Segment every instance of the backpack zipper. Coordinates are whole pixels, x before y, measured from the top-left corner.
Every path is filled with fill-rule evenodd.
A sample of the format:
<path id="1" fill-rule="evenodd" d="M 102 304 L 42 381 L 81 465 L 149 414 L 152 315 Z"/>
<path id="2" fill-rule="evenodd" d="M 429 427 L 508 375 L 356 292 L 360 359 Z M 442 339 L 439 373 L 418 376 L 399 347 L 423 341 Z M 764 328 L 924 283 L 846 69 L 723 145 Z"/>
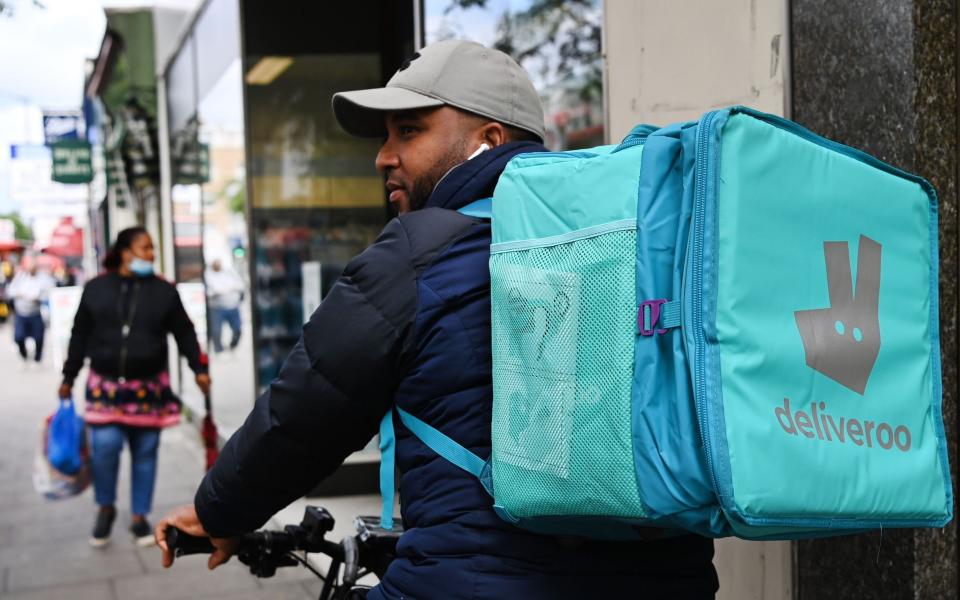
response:
<path id="1" fill-rule="evenodd" d="M 704 229 L 709 160 L 709 141 L 717 111 L 712 111 L 703 116 L 698 127 L 698 136 L 696 150 L 696 175 L 693 229 L 692 283 L 693 305 L 692 315 L 695 344 L 694 373 L 695 401 L 701 438 L 705 451 L 706 466 L 716 493 L 720 493 L 713 461 L 713 452 L 711 438 L 708 434 L 709 418 L 706 397 L 705 368 L 704 364 L 706 347 L 702 312 L 703 294 L 702 290 Z"/>

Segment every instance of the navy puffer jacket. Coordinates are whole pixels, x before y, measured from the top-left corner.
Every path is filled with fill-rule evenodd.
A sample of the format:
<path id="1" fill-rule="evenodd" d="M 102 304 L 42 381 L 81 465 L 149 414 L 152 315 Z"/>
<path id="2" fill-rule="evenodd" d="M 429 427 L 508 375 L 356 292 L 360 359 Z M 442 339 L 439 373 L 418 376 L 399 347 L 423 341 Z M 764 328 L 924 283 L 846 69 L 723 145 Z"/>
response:
<path id="1" fill-rule="evenodd" d="M 489 457 L 492 396 L 489 278 L 490 224 L 454 211 L 477 199 L 490 196 L 507 161 L 518 153 L 544 150 L 537 144 L 513 143 L 490 150 L 451 171 L 435 189 L 426 208 L 392 220 L 375 243 L 352 261 L 305 327 L 303 336 L 240 430 L 230 440 L 197 493 L 195 505 L 206 530 L 216 536 L 232 536 L 260 527 L 271 515 L 312 488 L 377 433 L 379 421 L 394 402 L 482 457 Z M 493 513 L 491 500 L 477 480 L 433 453 L 395 419 L 402 514 L 406 531 L 398 545 L 398 557 L 369 599 L 538 599 L 602 597 L 647 598 L 712 598 L 717 587 L 712 541 L 694 536 L 632 543 L 576 542 L 524 532 L 502 521 Z"/>

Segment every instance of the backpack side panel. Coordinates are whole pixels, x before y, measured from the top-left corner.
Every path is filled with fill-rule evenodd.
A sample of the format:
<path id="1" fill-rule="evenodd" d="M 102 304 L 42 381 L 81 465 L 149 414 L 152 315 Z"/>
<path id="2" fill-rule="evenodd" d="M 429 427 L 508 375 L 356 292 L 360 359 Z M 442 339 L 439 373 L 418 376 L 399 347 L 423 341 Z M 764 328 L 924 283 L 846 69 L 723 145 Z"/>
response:
<path id="1" fill-rule="evenodd" d="M 700 321 L 701 353 L 694 374 L 718 498 L 740 537 L 794 537 L 837 534 L 877 527 L 941 526 L 951 518 L 952 498 L 942 428 L 937 307 L 936 200 L 929 184 L 774 117 L 736 108 L 704 119 L 698 165 L 703 216 L 698 281 L 702 299 L 691 299 Z"/>
<path id="2" fill-rule="evenodd" d="M 683 334 L 678 328 L 649 336 L 636 336 L 632 398 L 632 424 L 638 484 L 651 513 L 677 525 L 709 535 L 724 535 L 728 528 L 720 512 L 707 471 L 698 432 L 697 419 Z M 637 301 L 681 298 L 693 196 L 684 194 L 684 173 L 691 173 L 690 165 L 683 164 L 694 159 L 689 137 L 696 127 L 696 122 L 669 126 L 649 135 L 645 144 L 639 191 L 636 271 Z"/>
<path id="3" fill-rule="evenodd" d="M 632 380 L 635 311 L 634 260 L 636 241 L 637 185 L 643 148 L 638 146 L 612 154 L 609 150 L 521 155 L 512 160 L 499 180 L 493 199 L 493 241 L 490 257 L 494 388 L 492 435 L 492 485 L 497 505 L 522 524 L 540 517 L 572 517 L 554 521 L 559 526 L 581 520 L 642 519 L 648 516 L 636 482 L 630 424 L 630 388 Z"/>

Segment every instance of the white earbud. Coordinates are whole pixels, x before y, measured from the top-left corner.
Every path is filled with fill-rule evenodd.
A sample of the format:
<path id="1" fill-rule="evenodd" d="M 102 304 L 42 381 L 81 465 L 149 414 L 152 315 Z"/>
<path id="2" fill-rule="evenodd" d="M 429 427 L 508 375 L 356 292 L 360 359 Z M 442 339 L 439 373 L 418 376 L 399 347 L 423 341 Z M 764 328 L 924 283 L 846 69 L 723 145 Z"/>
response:
<path id="1" fill-rule="evenodd" d="M 485 143 L 481 143 L 481 144 L 475 152 L 469 156 L 467 160 L 470 160 L 477 156 L 483 152 L 489 150 L 490 146 Z"/>

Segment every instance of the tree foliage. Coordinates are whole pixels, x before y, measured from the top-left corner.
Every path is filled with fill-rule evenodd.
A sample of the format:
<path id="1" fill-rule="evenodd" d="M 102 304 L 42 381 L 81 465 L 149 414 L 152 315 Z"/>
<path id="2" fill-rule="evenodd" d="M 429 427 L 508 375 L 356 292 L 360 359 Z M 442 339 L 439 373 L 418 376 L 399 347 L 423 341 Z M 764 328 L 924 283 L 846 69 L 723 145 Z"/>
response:
<path id="1" fill-rule="evenodd" d="M 601 24 L 599 4 L 596 0 L 531 0 L 527 9 L 502 14 L 497 24 L 497 37 L 493 46 L 513 57 L 526 68 L 536 71 L 542 80 L 556 82 L 577 79 L 580 86 L 579 94 L 584 101 L 602 94 L 602 63 L 596 59 L 601 55 Z M 452 0 L 443 13 L 448 14 L 454 10 L 483 9 L 488 8 L 488 0 Z"/>
<path id="2" fill-rule="evenodd" d="M 0 219 L 7 219 L 13 221 L 15 229 L 15 239 L 21 242 L 33 242 L 33 229 L 24 223 L 18 213 L 9 213 L 7 214 L 0 214 Z"/>

